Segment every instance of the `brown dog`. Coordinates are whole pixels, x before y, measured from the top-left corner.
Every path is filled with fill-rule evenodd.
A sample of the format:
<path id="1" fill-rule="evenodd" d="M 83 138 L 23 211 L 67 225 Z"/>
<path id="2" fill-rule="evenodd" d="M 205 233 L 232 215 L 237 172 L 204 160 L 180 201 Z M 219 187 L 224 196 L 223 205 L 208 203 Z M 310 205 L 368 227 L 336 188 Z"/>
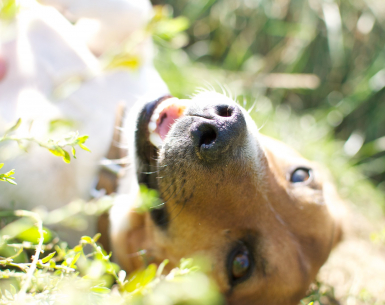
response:
<path id="1" fill-rule="evenodd" d="M 230 304 L 244 304 L 283 305 L 298 304 L 332 249 L 342 236 L 338 215 L 339 203 L 334 190 L 319 168 L 282 143 L 259 134 L 258 129 L 246 111 L 229 98 L 215 92 L 203 92 L 189 100 L 166 97 L 144 106 L 139 113 L 135 130 L 136 173 L 138 179 L 128 178 L 121 186 L 122 190 L 130 189 L 128 196 L 114 207 L 111 213 L 112 246 L 119 262 L 128 272 L 141 267 L 145 261 L 159 263 L 168 258 L 172 267 L 177 265 L 180 259 L 197 253 L 205 255 L 212 263 L 211 273 Z M 135 213 L 137 182 L 157 190 L 165 204 L 144 214 Z M 146 251 L 145 258 L 133 254 L 142 249 Z M 122 207 L 129 211 L 122 212 Z"/>

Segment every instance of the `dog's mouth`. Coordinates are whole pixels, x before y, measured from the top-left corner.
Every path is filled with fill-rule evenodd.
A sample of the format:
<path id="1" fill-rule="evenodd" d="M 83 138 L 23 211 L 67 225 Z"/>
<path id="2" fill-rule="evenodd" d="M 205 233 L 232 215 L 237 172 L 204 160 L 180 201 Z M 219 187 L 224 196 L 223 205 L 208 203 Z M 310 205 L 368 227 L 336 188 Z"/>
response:
<path id="1" fill-rule="evenodd" d="M 156 167 L 156 162 L 160 148 L 164 145 L 167 136 L 178 119 L 184 116 L 187 106 L 187 101 L 178 99 L 171 96 L 165 96 L 146 104 L 139 114 L 137 124 L 137 128 L 135 136 L 135 142 L 137 161 L 137 169 L 138 181 L 145 184 L 151 188 L 157 189 L 157 183 L 154 177 L 156 175 L 149 175 L 148 172 L 153 172 Z"/>
<path id="2" fill-rule="evenodd" d="M 184 117 L 187 106 L 187 101 L 178 99 L 171 96 L 166 96 L 154 101 L 146 104 L 140 113 L 137 123 L 137 130 L 135 135 L 137 163 L 137 172 L 138 182 L 143 184 L 152 189 L 158 190 L 158 167 L 157 160 L 160 149 L 164 146 L 167 136 L 179 118 Z M 166 229 L 168 222 L 168 214 L 165 204 L 160 207 L 156 208 L 150 210 L 150 214 L 154 222 L 160 227 Z"/>
<path id="3" fill-rule="evenodd" d="M 170 130 L 173 125 L 179 118 L 183 117 L 187 106 L 186 104 L 186 100 L 181 100 L 177 98 L 168 98 L 157 104 L 153 110 L 148 123 L 148 139 L 151 144 L 158 148 L 163 145 L 165 139 Z"/>

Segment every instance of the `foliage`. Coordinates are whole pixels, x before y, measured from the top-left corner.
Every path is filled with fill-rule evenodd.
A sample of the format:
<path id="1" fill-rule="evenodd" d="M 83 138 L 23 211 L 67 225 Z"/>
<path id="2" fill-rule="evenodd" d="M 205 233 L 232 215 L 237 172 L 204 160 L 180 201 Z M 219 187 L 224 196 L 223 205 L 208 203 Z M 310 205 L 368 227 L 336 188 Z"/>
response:
<path id="1" fill-rule="evenodd" d="M 13 170 L 11 170 L 3 174 L 0 174 L 0 181 L 5 181 L 11 184 L 16 185 L 16 182 L 13 181 L 15 178 L 11 176 L 13 175 L 15 171 Z M 0 170 L 3 167 L 4 163 L 0 163 Z"/>
<path id="2" fill-rule="evenodd" d="M 136 209 L 137 212 L 142 213 L 148 212 L 149 210 L 159 208 L 164 204 L 159 198 L 158 192 L 156 190 L 152 189 L 148 189 L 146 185 L 142 184 L 140 186 L 140 193 L 141 195 L 139 199 L 138 206 Z"/>
<path id="3" fill-rule="evenodd" d="M 9 20 L 13 19 L 15 16 L 19 8 L 19 6 L 16 0 L 0 0 L 0 19 Z"/>
<path id="4" fill-rule="evenodd" d="M 0 258 L 0 304 L 43 304 L 47 302 L 54 304 L 82 304 L 86 303 L 109 304 L 114 303 L 123 304 L 222 304 L 222 298 L 209 278 L 195 265 L 191 259 L 182 259 L 179 266 L 171 270 L 168 274 L 164 276 L 163 271 L 167 264 L 167 259 L 158 267 L 151 263 L 145 268 L 134 272 L 128 275 L 110 260 L 111 253 L 107 254 L 97 242 L 101 235 L 99 233 L 93 237 L 83 236 L 78 245 L 71 249 L 57 238 L 46 238 L 47 233 L 52 236 L 52 232 L 43 226 L 43 220 L 38 214 L 21 210 L 0 212 L 0 217 L 21 217 L 4 226 L 0 232 L 0 255 L 4 255 L 4 248 L 13 249 L 12 254 Z M 19 222 L 25 218 L 32 219 L 33 231 L 30 226 L 27 233 L 14 231 L 26 229 Z M 27 256 L 22 254 L 33 253 L 32 261 L 26 261 Z M 142 190 L 142 194 L 149 199 L 155 194 L 146 194 L 147 190 Z M 38 232 L 38 238 L 32 241 L 30 236 Z M 46 219 L 51 219 L 51 215 L 46 215 Z M 53 210 L 52 215 L 57 212 Z"/>
<path id="5" fill-rule="evenodd" d="M 142 63 L 141 54 L 142 50 L 141 49 L 142 44 L 152 37 L 157 40 L 160 41 L 174 42 L 179 41 L 185 37 L 184 31 L 189 27 L 189 23 L 186 17 L 182 16 L 175 18 L 172 17 L 172 12 L 165 6 L 158 6 L 154 8 L 154 16 L 145 28 L 134 33 L 127 42 L 125 42 L 121 48 L 117 50 L 112 50 L 103 55 L 102 59 L 105 63 L 107 69 L 123 68 L 127 69 L 136 70 L 140 67 Z"/>
<path id="6" fill-rule="evenodd" d="M 334 293 L 333 288 L 319 282 L 316 282 L 311 285 L 308 292 L 306 297 L 302 300 L 301 301 L 301 305 L 307 305 L 305 304 L 312 305 L 338 305 L 339 303 L 334 297 Z"/>
<path id="7" fill-rule="evenodd" d="M 0 143 L 7 141 L 14 141 L 18 143 L 20 147 L 25 148 L 24 142 L 32 142 L 36 143 L 40 146 L 49 150 L 53 154 L 62 158 L 65 163 L 70 163 L 71 159 L 70 155 L 65 148 L 68 146 L 71 148 L 72 157 L 76 158 L 76 151 L 75 147 L 78 146 L 82 149 L 90 152 L 89 148 L 84 144 L 88 138 L 88 135 L 80 136 L 78 132 L 72 132 L 56 140 L 50 139 L 46 141 L 42 141 L 32 137 L 21 137 L 12 134 L 20 127 L 22 121 L 19 119 L 14 126 L 8 129 L 0 139 Z M 0 181 L 5 181 L 11 184 L 16 185 L 16 183 L 12 180 L 16 179 L 12 176 L 15 172 L 14 168 L 6 173 L 0 175 Z M 4 163 L 0 163 L 0 169 L 3 167 Z"/>

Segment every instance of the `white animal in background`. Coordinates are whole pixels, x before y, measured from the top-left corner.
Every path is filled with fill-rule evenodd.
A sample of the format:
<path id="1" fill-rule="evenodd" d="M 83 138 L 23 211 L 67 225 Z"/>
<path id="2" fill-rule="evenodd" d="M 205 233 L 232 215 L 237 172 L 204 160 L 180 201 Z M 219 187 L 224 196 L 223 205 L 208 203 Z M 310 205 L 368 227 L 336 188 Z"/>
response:
<path id="1" fill-rule="evenodd" d="M 0 161 L 5 163 L 2 172 L 15 167 L 17 187 L 4 183 L 0 183 L 0 208 L 9 208 L 12 203 L 15 208 L 31 209 L 38 206 L 43 206 L 50 210 L 64 205 L 76 198 L 88 199 L 98 171 L 100 159 L 104 157 L 108 150 L 114 130 L 114 122 L 117 105 L 123 101 L 128 109 L 136 100 L 145 96 L 152 99 L 168 93 L 168 89 L 153 66 L 153 49 L 151 37 L 146 37 L 138 46 L 138 52 L 141 56 L 141 66 L 135 70 L 103 70 L 97 55 L 129 39 L 149 21 L 152 15 L 150 1 L 121 0 L 117 1 L 97 0 L 89 1 L 41 1 L 54 6 L 78 21 L 74 26 L 56 8 L 31 2 L 18 13 L 13 23 L 6 28 L 13 34 L 10 39 L 0 38 L 0 135 L 20 118 L 24 121 L 18 132 L 18 136 L 32 136 L 38 138 L 47 138 L 49 122 L 56 119 L 63 119 L 75 122 L 73 129 L 90 136 L 86 144 L 93 153 L 79 151 L 77 159 L 68 164 L 35 145 L 30 145 L 28 153 L 24 153 L 13 143 L 3 143 L 0 149 Z M 93 29 L 82 30 L 86 23 L 96 25 Z M 69 84 L 76 84 L 76 88 L 71 88 Z"/>

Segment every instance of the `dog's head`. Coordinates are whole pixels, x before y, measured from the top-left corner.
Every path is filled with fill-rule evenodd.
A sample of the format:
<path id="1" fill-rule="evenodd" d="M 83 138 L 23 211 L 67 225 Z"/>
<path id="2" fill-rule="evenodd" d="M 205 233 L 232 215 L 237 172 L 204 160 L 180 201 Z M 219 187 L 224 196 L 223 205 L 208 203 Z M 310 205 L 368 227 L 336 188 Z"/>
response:
<path id="1" fill-rule="evenodd" d="M 125 229 L 113 234 L 114 247 L 120 263 L 129 271 L 140 266 L 144 260 L 131 254 L 142 249 L 146 250 L 146 261 L 160 262 L 167 258 L 174 267 L 182 257 L 189 257 L 198 253 L 206 256 L 212 264 L 211 273 L 230 304 L 297 304 L 340 237 L 340 228 L 333 211 L 333 200 L 329 192 L 329 184 L 319 168 L 282 143 L 261 135 L 256 126 L 246 111 L 229 98 L 217 93 L 204 92 L 187 101 L 166 97 L 145 105 L 138 117 L 135 138 L 138 181 L 158 191 L 163 205 L 143 215 L 131 212 Z"/>

